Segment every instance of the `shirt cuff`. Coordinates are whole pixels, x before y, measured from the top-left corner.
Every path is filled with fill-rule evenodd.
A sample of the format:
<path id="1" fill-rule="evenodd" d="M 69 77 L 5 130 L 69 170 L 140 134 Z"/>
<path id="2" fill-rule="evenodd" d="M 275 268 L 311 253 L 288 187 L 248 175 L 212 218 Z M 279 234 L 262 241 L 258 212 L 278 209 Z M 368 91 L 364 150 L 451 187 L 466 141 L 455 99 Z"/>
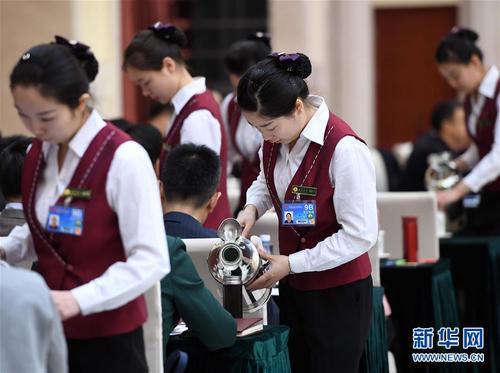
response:
<path id="1" fill-rule="evenodd" d="M 289 255 L 288 259 L 290 264 L 290 268 L 293 273 L 298 273 L 307 272 L 307 265 L 306 250 L 301 250 L 301 251 Z"/>
<path id="2" fill-rule="evenodd" d="M 96 307 L 100 302 L 98 301 L 99 295 L 96 287 L 93 281 L 85 284 L 74 289 L 70 290 L 79 305 L 80 309 L 82 315 L 85 316 L 89 314 L 99 312 L 103 310 L 102 307 Z"/>
<path id="3" fill-rule="evenodd" d="M 463 182 L 472 192 L 477 193 L 480 191 L 483 186 L 483 184 L 479 179 L 474 177 L 473 172 L 470 173 L 470 174 L 465 177 L 464 176 Z"/>
<path id="4" fill-rule="evenodd" d="M 262 201 L 249 199 L 245 205 L 245 207 L 248 205 L 253 205 L 256 207 L 257 211 L 257 219 L 259 219 L 268 209 L 268 208 L 265 203 L 265 202 Z"/>

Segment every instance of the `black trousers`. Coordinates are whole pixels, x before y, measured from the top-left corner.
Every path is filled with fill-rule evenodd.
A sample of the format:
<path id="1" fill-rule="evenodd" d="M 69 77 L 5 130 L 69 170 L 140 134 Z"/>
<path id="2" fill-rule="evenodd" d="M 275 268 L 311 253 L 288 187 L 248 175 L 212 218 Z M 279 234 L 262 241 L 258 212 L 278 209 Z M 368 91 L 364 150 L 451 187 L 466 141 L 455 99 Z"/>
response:
<path id="1" fill-rule="evenodd" d="M 370 276 L 365 279 L 341 286 L 322 290 L 306 291 L 300 291 L 292 288 L 285 283 L 280 284 L 280 322 L 290 327 L 289 341 L 288 343 L 292 372 L 296 373 L 311 372 L 358 373 L 359 364 L 368 335 L 371 318 L 372 304 L 372 280 Z"/>
<path id="2" fill-rule="evenodd" d="M 488 192 L 484 191 L 480 194 L 481 198 L 479 206 L 475 208 L 465 208 L 466 220 L 466 225 L 462 231 L 458 233 L 458 235 L 465 236 L 496 235 L 500 235 L 500 193 L 496 192 Z"/>
<path id="3" fill-rule="evenodd" d="M 144 373 L 148 372 L 147 361 L 146 363 L 142 326 L 132 332 L 114 336 L 89 339 L 67 339 L 68 350 L 69 370 L 70 373 L 132 373 Z"/>

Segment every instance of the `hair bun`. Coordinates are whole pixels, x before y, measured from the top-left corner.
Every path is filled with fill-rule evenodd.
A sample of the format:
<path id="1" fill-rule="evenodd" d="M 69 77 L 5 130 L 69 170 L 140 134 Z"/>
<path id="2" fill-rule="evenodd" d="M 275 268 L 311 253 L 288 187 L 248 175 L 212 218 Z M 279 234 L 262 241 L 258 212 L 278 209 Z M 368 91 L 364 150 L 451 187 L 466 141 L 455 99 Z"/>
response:
<path id="1" fill-rule="evenodd" d="M 270 34 L 266 32 L 262 32 L 260 31 L 249 35 L 247 38 L 247 40 L 255 41 L 263 43 L 265 45 L 271 50 L 271 41 Z"/>
<path id="2" fill-rule="evenodd" d="M 186 47 L 187 43 L 187 38 L 184 32 L 180 29 L 172 24 L 164 23 L 158 21 L 153 25 L 148 27 L 149 30 L 153 31 L 154 35 L 164 40 L 175 44 L 182 48 Z"/>
<path id="3" fill-rule="evenodd" d="M 68 48 L 71 52 L 77 59 L 84 70 L 86 74 L 89 82 L 93 82 L 98 72 L 98 62 L 95 57 L 89 46 L 74 40 L 69 40 L 63 37 L 56 35 L 55 38 L 55 43 L 64 46 Z"/>
<path id="4" fill-rule="evenodd" d="M 479 36 L 476 32 L 470 29 L 464 28 L 457 26 L 456 26 L 451 29 L 449 36 L 469 41 L 472 43 L 474 43 L 478 40 Z"/>
<path id="5" fill-rule="evenodd" d="M 269 56 L 277 62 L 278 67 L 285 71 L 286 71 L 303 79 L 307 78 L 312 72 L 312 67 L 309 59 L 306 55 L 301 53 L 297 53 L 289 54 L 281 52 L 282 53 L 274 53 Z"/>

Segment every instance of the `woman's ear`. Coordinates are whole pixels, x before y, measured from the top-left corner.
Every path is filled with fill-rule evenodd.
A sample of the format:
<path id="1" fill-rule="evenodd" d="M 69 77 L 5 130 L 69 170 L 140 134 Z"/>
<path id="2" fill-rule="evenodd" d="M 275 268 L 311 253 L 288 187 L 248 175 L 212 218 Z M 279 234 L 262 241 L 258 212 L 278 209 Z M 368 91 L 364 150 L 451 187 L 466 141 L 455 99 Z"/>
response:
<path id="1" fill-rule="evenodd" d="M 295 108 L 295 112 L 296 114 L 300 114 L 303 110 L 304 108 L 304 104 L 302 100 L 298 98 L 296 99 Z"/>
<path id="2" fill-rule="evenodd" d="M 175 70 L 177 66 L 177 64 L 175 60 L 170 57 L 165 57 L 163 60 L 163 68 L 167 70 L 168 72 L 173 73 Z"/>
<path id="3" fill-rule="evenodd" d="M 482 62 L 478 55 L 474 54 L 473 54 L 469 63 L 470 64 L 474 66 L 474 67 L 478 67 L 482 66 L 483 63 Z"/>
<path id="4" fill-rule="evenodd" d="M 77 111 L 82 112 L 87 109 L 90 98 L 91 98 L 89 93 L 85 93 L 80 96 L 77 108 L 76 109 Z"/>

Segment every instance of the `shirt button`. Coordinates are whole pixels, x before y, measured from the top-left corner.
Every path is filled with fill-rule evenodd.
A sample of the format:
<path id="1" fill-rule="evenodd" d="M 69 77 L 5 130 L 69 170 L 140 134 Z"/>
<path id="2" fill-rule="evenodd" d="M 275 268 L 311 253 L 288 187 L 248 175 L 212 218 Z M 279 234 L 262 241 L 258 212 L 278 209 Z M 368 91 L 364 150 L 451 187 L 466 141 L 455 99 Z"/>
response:
<path id="1" fill-rule="evenodd" d="M 306 238 L 304 237 L 303 237 L 300 239 L 301 243 L 305 243 L 306 242 Z"/>
<path id="2" fill-rule="evenodd" d="M 71 264 L 67 264 L 66 268 L 67 268 L 68 271 L 73 271 L 74 268 L 73 267 Z"/>

